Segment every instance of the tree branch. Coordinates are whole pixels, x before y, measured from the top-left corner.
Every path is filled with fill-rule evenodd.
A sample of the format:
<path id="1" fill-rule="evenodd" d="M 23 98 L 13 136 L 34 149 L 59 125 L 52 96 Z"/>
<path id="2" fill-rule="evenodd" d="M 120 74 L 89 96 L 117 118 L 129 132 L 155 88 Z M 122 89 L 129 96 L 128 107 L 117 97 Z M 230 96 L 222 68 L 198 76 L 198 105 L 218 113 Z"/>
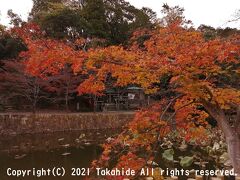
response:
<path id="1" fill-rule="evenodd" d="M 225 135 L 226 137 L 230 137 L 234 136 L 232 129 L 224 112 L 218 105 L 214 105 L 211 103 L 207 101 L 202 99 L 202 103 L 204 107 L 211 116 L 217 121 L 218 125 Z"/>
<path id="2" fill-rule="evenodd" d="M 240 133 L 240 104 L 237 109 L 237 112 L 235 124 L 236 132 Z"/>

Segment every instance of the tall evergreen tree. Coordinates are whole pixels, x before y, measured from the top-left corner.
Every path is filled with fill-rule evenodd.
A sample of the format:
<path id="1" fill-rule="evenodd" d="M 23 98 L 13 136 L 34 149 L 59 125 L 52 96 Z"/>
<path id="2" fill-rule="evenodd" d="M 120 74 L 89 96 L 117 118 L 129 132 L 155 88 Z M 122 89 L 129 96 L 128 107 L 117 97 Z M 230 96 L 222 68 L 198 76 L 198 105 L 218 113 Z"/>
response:
<path id="1" fill-rule="evenodd" d="M 39 24 L 47 33 L 47 35 L 56 38 L 69 38 L 88 37 L 105 39 L 108 43 L 106 44 L 123 44 L 127 42 L 132 32 L 139 28 L 150 28 L 156 19 L 156 14 L 152 10 L 147 8 L 139 9 L 136 8 L 124 0 L 45 0 L 47 1 L 39 0 L 34 0 L 34 5 L 31 14 L 31 19 Z"/>
<path id="2" fill-rule="evenodd" d="M 109 34 L 109 27 L 107 23 L 107 19 L 105 13 L 105 9 L 104 5 L 103 0 L 87 0 L 86 3 L 86 4 L 83 9 L 83 16 L 85 19 L 87 23 L 87 32 L 85 32 L 91 36 L 93 36 L 101 38 L 107 38 Z"/>

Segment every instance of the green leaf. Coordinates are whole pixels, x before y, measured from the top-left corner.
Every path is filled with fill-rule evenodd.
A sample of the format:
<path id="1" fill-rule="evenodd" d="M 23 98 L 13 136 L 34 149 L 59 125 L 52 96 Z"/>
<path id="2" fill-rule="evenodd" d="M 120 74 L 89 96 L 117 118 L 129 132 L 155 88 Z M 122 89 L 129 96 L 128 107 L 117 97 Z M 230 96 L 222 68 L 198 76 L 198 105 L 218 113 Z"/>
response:
<path id="1" fill-rule="evenodd" d="M 173 161 L 174 150 L 172 149 L 167 149 L 169 150 L 165 150 L 164 153 L 162 153 L 163 158 L 169 161 Z"/>
<path id="2" fill-rule="evenodd" d="M 220 163 L 224 164 L 226 162 L 229 160 L 229 156 L 227 152 L 224 152 L 220 157 Z"/>
<path id="3" fill-rule="evenodd" d="M 187 157 L 182 158 L 180 162 L 180 165 L 185 168 L 191 166 L 193 162 L 193 157 L 185 156 Z"/>

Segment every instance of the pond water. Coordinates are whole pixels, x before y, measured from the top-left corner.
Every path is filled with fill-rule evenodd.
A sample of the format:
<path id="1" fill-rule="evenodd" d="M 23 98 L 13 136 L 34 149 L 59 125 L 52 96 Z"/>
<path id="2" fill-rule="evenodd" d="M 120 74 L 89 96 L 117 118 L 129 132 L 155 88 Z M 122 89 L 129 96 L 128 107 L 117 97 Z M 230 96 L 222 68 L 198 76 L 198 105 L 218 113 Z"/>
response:
<path id="1" fill-rule="evenodd" d="M 80 178 L 71 176 L 71 168 L 86 168 L 90 167 L 90 163 L 100 155 L 102 150 L 99 145 L 108 137 L 120 131 L 118 130 L 105 130 L 103 131 L 91 131 L 86 132 L 82 131 L 68 132 L 60 132 L 48 134 L 24 135 L 17 136 L 13 137 L 5 137 L 0 139 L 0 180 L 16 179 L 7 176 L 7 168 L 16 169 L 21 169 L 25 170 L 34 168 L 39 169 L 43 168 L 46 169 L 56 167 L 64 167 L 66 171 L 66 174 L 63 179 L 69 180 L 74 179 L 82 179 Z M 26 180 L 39 179 L 37 177 L 30 176 L 26 178 L 17 178 Z M 52 177 L 41 177 L 40 179 L 48 180 L 57 179 Z"/>
<path id="2" fill-rule="evenodd" d="M 108 129 L 100 131 L 96 130 L 89 131 L 77 131 L 59 132 L 43 134 L 37 134 L 33 135 L 29 134 L 6 137 L 0 137 L 0 180 L 12 180 L 10 179 L 30 180 L 39 179 L 33 176 L 22 178 L 11 177 L 7 176 L 7 170 L 8 168 L 20 170 L 31 170 L 34 168 L 37 170 L 44 168 L 45 169 L 52 169 L 55 167 L 65 167 L 66 175 L 60 179 L 66 180 L 84 179 L 83 178 L 71 176 L 72 168 L 89 168 L 92 161 L 98 158 L 102 151 L 100 145 L 109 137 L 113 137 L 121 131 L 120 129 Z M 192 155 L 199 152 L 203 158 L 208 158 L 207 154 L 198 149 L 191 147 L 189 147 L 184 153 L 176 149 L 174 157 Z M 179 163 L 174 165 L 164 162 L 160 157 L 164 150 L 161 150 L 156 160 L 163 169 L 175 166 L 173 167 L 180 169 Z M 59 177 L 47 176 L 40 177 L 41 180 L 48 180 L 59 179 Z M 210 162 L 205 169 L 214 169 L 215 164 L 207 159 L 204 160 Z M 189 169 L 199 169 L 198 165 L 192 165 Z M 182 177 L 178 179 L 187 179 L 187 177 Z"/>

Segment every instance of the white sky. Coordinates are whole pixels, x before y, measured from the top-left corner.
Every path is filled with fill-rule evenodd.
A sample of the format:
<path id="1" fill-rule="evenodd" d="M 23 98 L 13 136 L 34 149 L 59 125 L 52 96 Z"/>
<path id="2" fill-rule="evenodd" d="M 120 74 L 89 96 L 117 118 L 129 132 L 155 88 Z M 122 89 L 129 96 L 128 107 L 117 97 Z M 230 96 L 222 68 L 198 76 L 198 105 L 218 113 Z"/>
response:
<path id="1" fill-rule="evenodd" d="M 128 0 L 130 3 L 139 8 L 143 6 L 152 8 L 156 12 L 157 12 L 159 17 L 161 17 L 160 11 L 163 3 L 167 3 L 171 6 L 178 5 L 185 8 L 185 15 L 187 19 L 192 20 L 196 27 L 202 24 L 210 25 L 214 27 L 224 27 L 228 26 L 233 27 L 240 28 L 240 22 L 227 23 L 228 20 L 232 19 L 235 12 L 240 9 L 240 0 Z M 2 24 L 7 25 L 9 21 L 6 14 L 8 9 L 13 9 L 13 12 L 20 14 L 23 19 L 26 20 L 29 12 L 30 12 L 32 5 L 32 0 L 0 0 L 0 13 L 1 11 L 0 21 Z"/>

